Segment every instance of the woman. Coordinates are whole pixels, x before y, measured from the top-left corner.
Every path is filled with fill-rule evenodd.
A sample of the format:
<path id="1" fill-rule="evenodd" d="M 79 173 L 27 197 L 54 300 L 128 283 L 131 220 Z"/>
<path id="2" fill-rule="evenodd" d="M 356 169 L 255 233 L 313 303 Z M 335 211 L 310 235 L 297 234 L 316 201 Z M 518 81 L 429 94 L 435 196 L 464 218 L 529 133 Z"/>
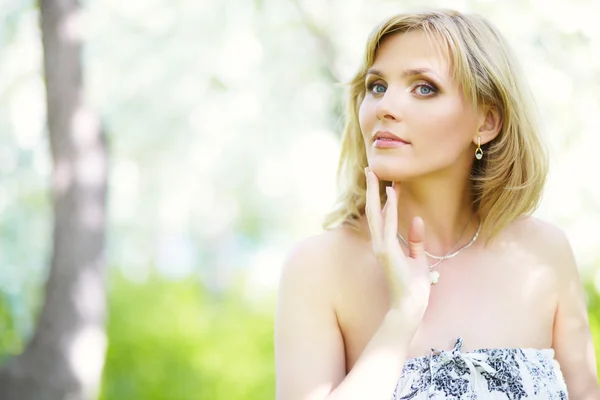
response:
<path id="1" fill-rule="evenodd" d="M 288 255 L 282 272 L 275 331 L 277 398 L 281 400 L 310 399 L 567 399 L 600 399 L 594 352 L 585 306 L 584 294 L 569 242 L 561 230 L 530 215 L 539 202 L 547 172 L 547 160 L 518 68 L 501 34 L 481 17 L 446 11 L 394 16 L 377 27 L 368 42 L 364 63 L 352 82 L 339 170 L 341 192 L 338 206 L 328 217 L 325 232 L 300 242 Z"/>

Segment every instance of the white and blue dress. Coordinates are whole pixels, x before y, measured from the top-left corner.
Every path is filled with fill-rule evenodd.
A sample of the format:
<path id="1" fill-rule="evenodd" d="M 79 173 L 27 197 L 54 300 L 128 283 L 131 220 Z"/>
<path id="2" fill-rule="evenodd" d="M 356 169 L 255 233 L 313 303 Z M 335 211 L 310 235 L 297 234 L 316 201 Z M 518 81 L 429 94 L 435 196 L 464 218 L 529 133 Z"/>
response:
<path id="1" fill-rule="evenodd" d="M 554 349 L 499 348 L 495 349 L 480 349 L 465 353 L 461 351 L 463 340 L 459 337 L 453 349 L 447 351 L 433 349 L 429 356 L 411 358 L 406 361 L 392 400 L 458 399 L 501 400 L 541 399 L 548 400 L 568 400 L 567 387 L 558 363 L 554 358 Z"/>

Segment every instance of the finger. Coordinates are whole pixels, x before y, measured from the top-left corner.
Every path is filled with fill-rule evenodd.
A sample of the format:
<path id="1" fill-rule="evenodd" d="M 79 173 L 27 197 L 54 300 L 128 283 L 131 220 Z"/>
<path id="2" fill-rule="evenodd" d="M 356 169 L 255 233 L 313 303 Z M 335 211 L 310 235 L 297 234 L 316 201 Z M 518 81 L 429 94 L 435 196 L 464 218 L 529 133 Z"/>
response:
<path id="1" fill-rule="evenodd" d="M 366 201 L 366 213 L 372 239 L 374 249 L 380 249 L 382 242 L 382 227 L 383 221 L 382 221 L 378 179 L 374 173 L 367 166 L 366 171 L 367 186 Z"/>
<path id="2" fill-rule="evenodd" d="M 392 188 L 393 190 L 389 194 L 386 187 L 386 194 L 389 198 L 390 194 L 393 194 L 395 199 L 396 199 L 396 209 L 398 208 L 400 191 L 400 182 L 398 182 L 392 181 L 391 189 Z M 384 222 L 386 219 L 386 210 L 388 206 L 389 203 L 386 199 L 386 203 L 382 212 Z"/>
<path id="3" fill-rule="evenodd" d="M 397 199 L 397 203 L 399 203 L 400 193 L 401 187 L 401 183 L 399 182 L 393 181 L 392 183 L 392 187 L 394 190 L 395 198 Z"/>
<path id="4" fill-rule="evenodd" d="M 425 228 L 423 220 L 419 217 L 414 217 L 409 228 L 408 239 L 409 256 L 414 259 L 425 258 L 424 250 L 424 246 Z"/>
<path id="5" fill-rule="evenodd" d="M 398 223 L 397 216 L 398 213 L 397 208 L 397 201 L 393 187 L 386 186 L 386 192 L 387 196 L 386 207 L 387 211 L 385 216 L 384 239 L 390 250 L 393 246 L 397 246 L 397 227 Z"/>

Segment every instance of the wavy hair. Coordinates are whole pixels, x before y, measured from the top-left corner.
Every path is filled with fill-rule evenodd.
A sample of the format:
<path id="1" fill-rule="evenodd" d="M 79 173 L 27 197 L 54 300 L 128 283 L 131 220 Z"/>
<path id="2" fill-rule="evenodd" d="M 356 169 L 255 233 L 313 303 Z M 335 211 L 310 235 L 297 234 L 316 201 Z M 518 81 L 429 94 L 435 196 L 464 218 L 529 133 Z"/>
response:
<path id="1" fill-rule="evenodd" d="M 482 232 L 487 235 L 489 241 L 511 222 L 522 215 L 532 213 L 539 205 L 548 171 L 548 153 L 540 137 L 534 105 L 528 88 L 525 84 L 517 62 L 505 39 L 494 26 L 477 14 L 464 14 L 450 10 L 437 10 L 418 13 L 397 15 L 389 18 L 376 27 L 369 37 L 363 62 L 353 79 L 347 83 L 348 93 L 345 116 L 345 123 L 337 172 L 338 197 L 333 208 L 324 218 L 323 229 L 330 229 L 341 224 L 359 229 L 358 219 L 365 213 L 366 189 L 364 169 L 367 165 L 366 150 L 358 120 L 358 109 L 365 95 L 365 75 L 373 63 L 380 43 L 386 36 L 417 30 L 441 40 L 448 52 L 454 79 L 462 86 L 466 99 L 476 106 L 486 105 L 496 107 L 501 115 L 502 129 L 494 139 L 482 146 L 485 155 L 482 160 L 474 163 L 470 176 L 473 211 L 478 213 L 482 224 Z M 380 181 L 380 197 L 383 205 L 386 200 L 385 187 L 392 182 Z"/>

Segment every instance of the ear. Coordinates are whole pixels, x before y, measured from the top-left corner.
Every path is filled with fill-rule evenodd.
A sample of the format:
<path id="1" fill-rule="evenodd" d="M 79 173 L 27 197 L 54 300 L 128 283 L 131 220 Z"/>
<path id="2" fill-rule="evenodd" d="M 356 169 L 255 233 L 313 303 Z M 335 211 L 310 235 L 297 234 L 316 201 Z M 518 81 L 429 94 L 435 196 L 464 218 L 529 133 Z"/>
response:
<path id="1" fill-rule="evenodd" d="M 482 144 L 488 143 L 496 137 L 500 132 L 502 128 L 502 116 L 500 112 L 497 107 L 491 106 L 484 106 L 480 113 L 479 126 L 477 134 L 474 138 L 474 143 L 477 144 L 477 138 L 479 135 Z"/>

